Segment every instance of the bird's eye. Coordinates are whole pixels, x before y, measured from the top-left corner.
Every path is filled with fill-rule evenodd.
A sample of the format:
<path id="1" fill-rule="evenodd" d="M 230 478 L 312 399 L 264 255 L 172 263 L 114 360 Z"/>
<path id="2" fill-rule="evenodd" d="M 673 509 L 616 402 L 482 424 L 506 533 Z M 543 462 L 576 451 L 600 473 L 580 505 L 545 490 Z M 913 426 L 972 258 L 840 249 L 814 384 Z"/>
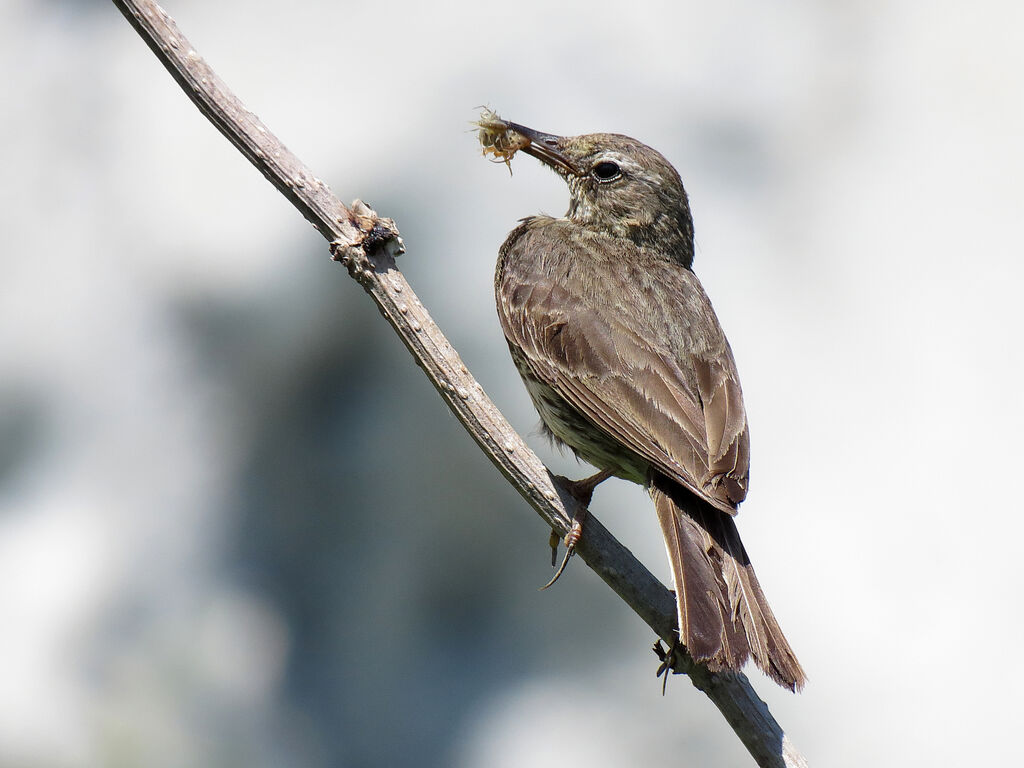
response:
<path id="1" fill-rule="evenodd" d="M 596 164 L 592 169 L 591 173 L 595 179 L 601 182 L 605 182 L 610 181 L 616 178 L 620 175 L 620 168 L 616 163 L 609 161 L 603 161 Z"/>

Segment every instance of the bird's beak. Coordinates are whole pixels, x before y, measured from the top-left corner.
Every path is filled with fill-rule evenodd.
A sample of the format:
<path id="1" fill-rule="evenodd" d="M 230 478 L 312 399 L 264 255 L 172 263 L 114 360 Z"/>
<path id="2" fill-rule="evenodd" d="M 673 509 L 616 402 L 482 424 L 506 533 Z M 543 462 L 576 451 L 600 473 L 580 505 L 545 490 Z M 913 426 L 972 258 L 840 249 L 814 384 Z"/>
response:
<path id="1" fill-rule="evenodd" d="M 561 137 L 540 132 L 518 124 L 505 121 L 509 128 L 526 138 L 530 142 L 525 146 L 521 147 L 521 151 L 533 156 L 560 173 L 578 173 L 577 169 L 561 148 L 563 141 Z"/>

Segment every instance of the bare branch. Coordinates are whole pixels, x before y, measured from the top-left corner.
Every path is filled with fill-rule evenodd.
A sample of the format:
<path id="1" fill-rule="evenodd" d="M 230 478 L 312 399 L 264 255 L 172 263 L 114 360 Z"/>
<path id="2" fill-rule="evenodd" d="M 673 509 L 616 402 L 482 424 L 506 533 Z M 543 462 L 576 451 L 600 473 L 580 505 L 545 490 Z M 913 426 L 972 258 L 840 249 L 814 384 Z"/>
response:
<path id="1" fill-rule="evenodd" d="M 395 264 L 394 256 L 404 250 L 394 222 L 382 218 L 358 200 L 348 209 L 234 95 L 191 46 L 164 10 L 150 0 L 113 0 L 196 106 L 330 242 L 332 254 L 366 290 L 446 403 L 487 456 L 552 529 L 562 535 L 568 532 L 579 505 L 559 484 L 492 403 L 427 312 Z M 804 759 L 787 741 L 783 731 L 743 675 L 713 674 L 683 652 L 674 665 L 714 702 L 760 766 L 775 768 L 807 766 Z M 675 638 L 676 611 L 673 595 L 590 514 L 576 552 L 667 644 Z"/>

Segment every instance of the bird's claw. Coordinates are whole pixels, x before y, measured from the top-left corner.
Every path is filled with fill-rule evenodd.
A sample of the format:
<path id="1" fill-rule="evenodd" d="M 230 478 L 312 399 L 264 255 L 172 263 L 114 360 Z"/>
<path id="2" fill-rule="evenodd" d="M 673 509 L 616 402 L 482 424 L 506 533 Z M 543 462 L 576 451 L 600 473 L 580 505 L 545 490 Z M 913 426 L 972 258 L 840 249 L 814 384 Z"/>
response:
<path id="1" fill-rule="evenodd" d="M 565 554 L 561 563 L 552 579 L 537 591 L 543 591 L 552 586 L 560 577 L 564 571 L 570 558 L 575 553 L 575 547 L 579 540 L 582 534 L 582 522 L 578 519 L 574 519 L 570 528 L 563 541 L 566 548 Z M 552 549 L 552 566 L 555 565 L 558 544 L 559 540 L 556 532 L 552 531 L 549 542 Z"/>
<path id="2" fill-rule="evenodd" d="M 666 695 L 667 681 L 678 659 L 678 651 L 680 646 L 680 642 L 678 636 L 676 636 L 667 650 L 663 645 L 661 639 L 656 640 L 652 649 L 659 659 L 660 663 L 656 672 L 656 677 L 662 678 L 662 696 Z"/>
<path id="3" fill-rule="evenodd" d="M 592 498 L 594 489 L 598 484 L 611 477 L 612 471 L 602 470 L 594 475 L 579 481 L 571 481 L 562 476 L 554 476 L 556 481 L 580 504 L 580 509 L 573 518 L 570 528 L 563 540 L 566 550 L 564 557 L 553 578 L 538 591 L 542 591 L 553 585 L 563 573 L 582 535 L 582 522 L 588 512 L 587 508 Z M 555 566 L 559 541 L 558 534 L 553 530 L 548 541 L 552 551 L 552 567 Z"/>

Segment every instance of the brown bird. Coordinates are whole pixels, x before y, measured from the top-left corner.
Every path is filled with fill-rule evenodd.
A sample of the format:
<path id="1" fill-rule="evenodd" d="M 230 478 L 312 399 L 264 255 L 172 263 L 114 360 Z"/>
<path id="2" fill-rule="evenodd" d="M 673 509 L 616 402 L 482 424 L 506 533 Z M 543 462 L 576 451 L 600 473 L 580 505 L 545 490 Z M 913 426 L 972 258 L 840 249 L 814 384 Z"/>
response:
<path id="1" fill-rule="evenodd" d="M 610 133 L 559 138 L 486 115 L 481 134 L 486 149 L 506 161 L 519 149 L 537 158 L 556 171 L 568 184 L 571 204 L 565 217 L 532 216 L 522 220 L 501 247 L 494 279 L 498 314 L 514 360 L 549 435 L 603 472 L 581 484 L 585 494 L 607 476 L 614 475 L 644 485 L 652 497 L 665 538 L 677 600 L 680 639 L 692 656 L 714 670 L 740 670 L 749 657 L 776 682 L 792 690 L 802 687 L 806 677 L 767 603 L 732 519 L 748 490 L 749 434 L 740 385 L 731 349 L 701 284 L 691 270 L 694 253 L 692 217 L 679 174 L 660 153 L 631 138 Z"/>

